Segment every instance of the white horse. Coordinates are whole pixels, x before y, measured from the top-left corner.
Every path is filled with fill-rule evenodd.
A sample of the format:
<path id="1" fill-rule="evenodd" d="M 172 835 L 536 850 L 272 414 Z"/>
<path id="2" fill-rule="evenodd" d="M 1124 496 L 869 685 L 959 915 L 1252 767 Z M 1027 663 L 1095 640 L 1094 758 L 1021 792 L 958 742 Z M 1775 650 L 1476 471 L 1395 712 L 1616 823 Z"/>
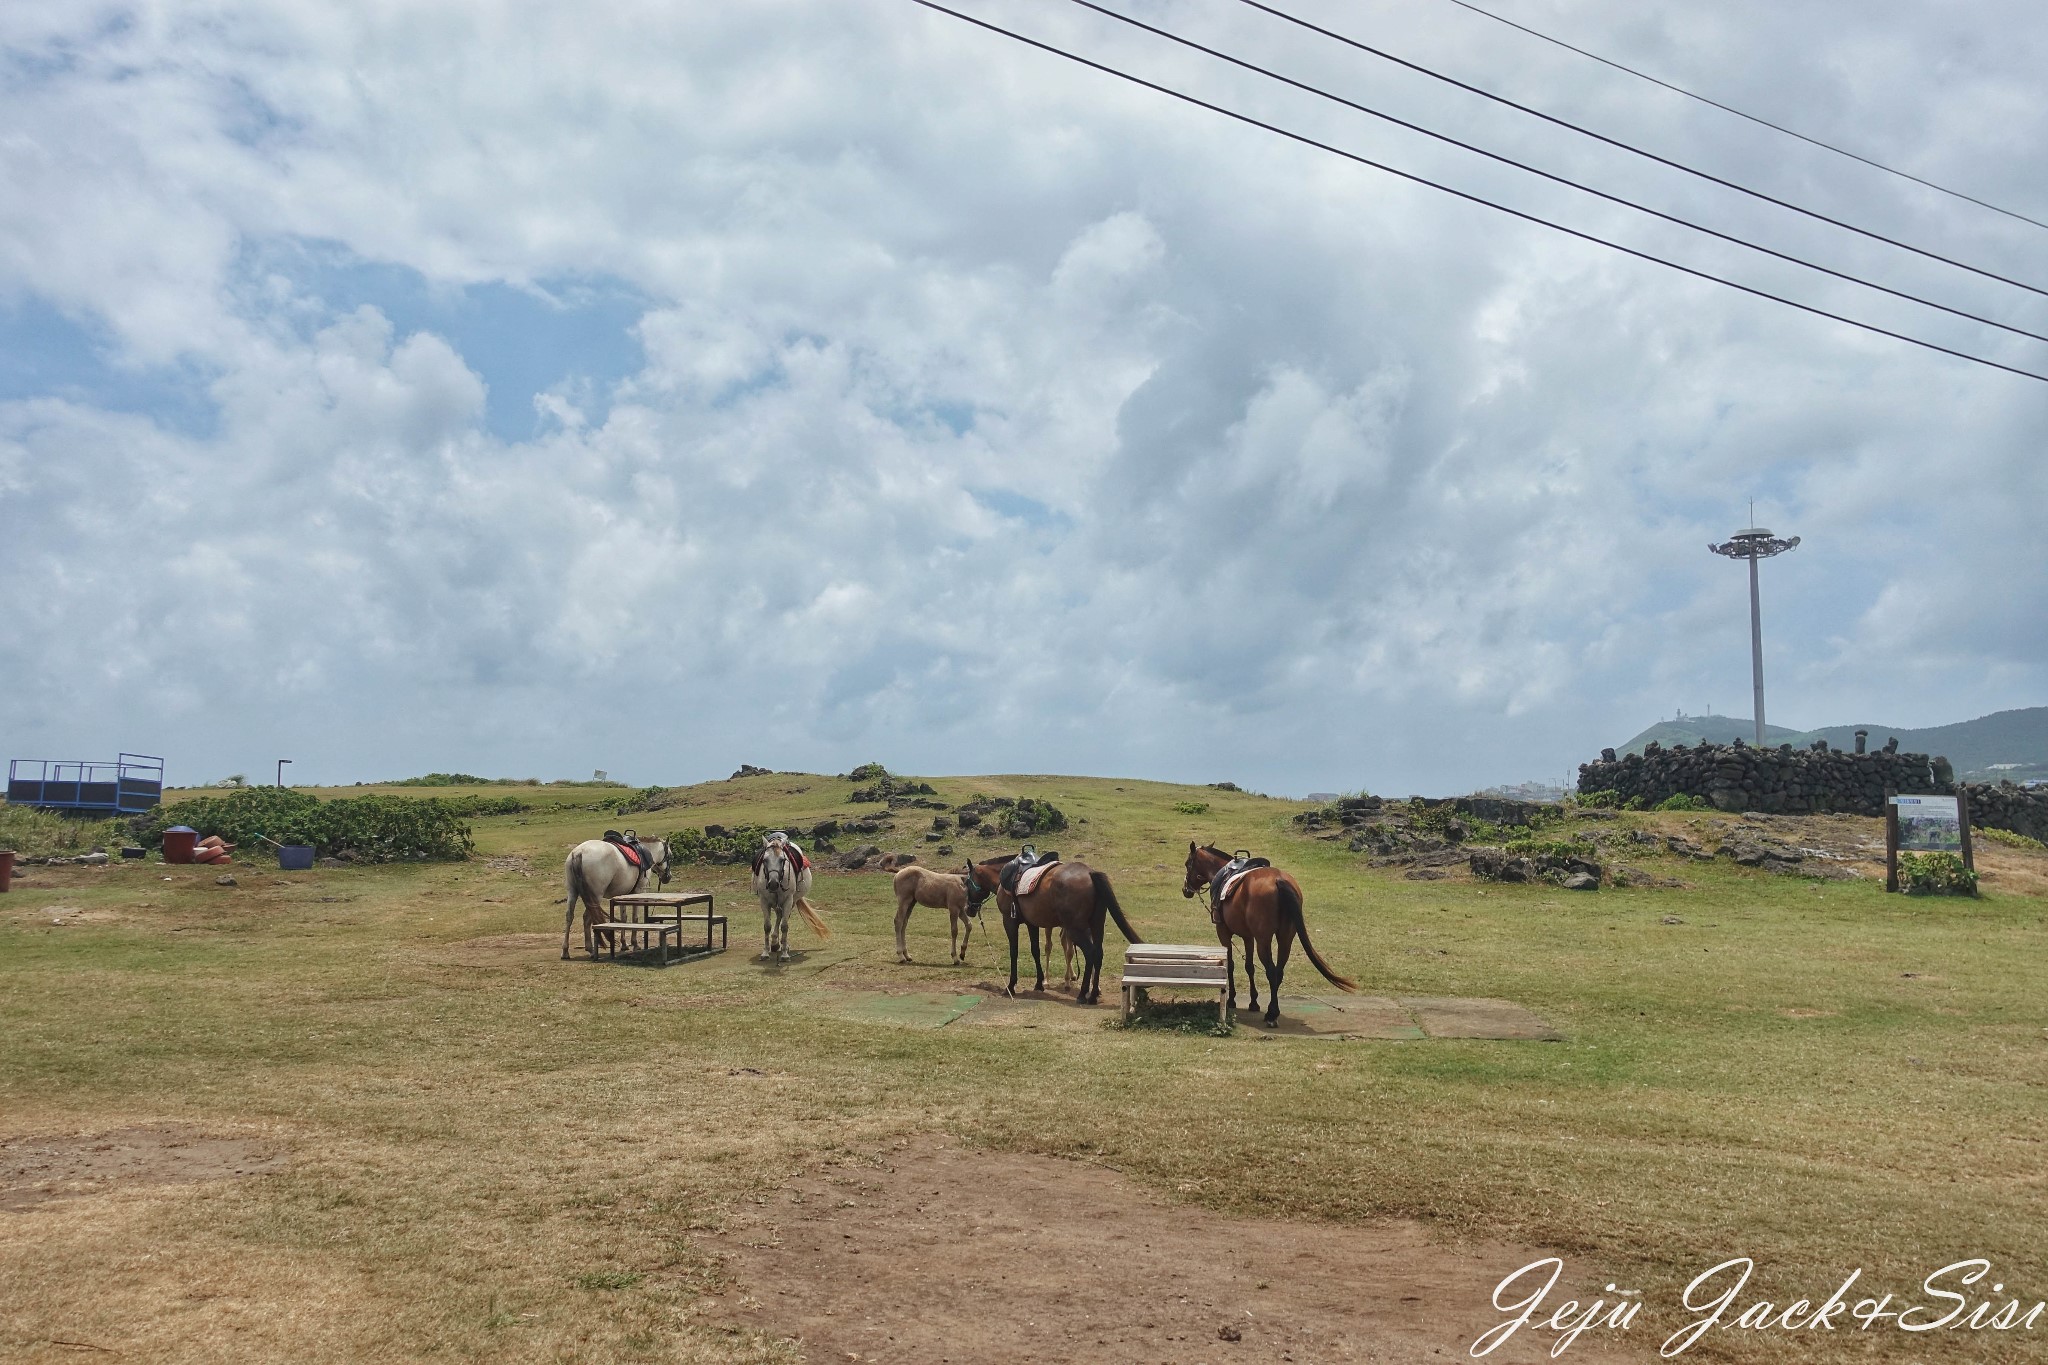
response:
<path id="1" fill-rule="evenodd" d="M 572 850 L 564 863 L 567 898 L 562 958 L 568 961 L 570 937 L 579 898 L 585 903 L 586 932 L 591 925 L 608 922 L 609 914 L 604 902 L 610 897 L 641 892 L 651 874 L 663 886 L 671 877 L 666 842 L 659 840 L 641 841 L 650 859 L 650 867 L 634 867 L 617 846 L 601 839 L 583 841 Z"/>
<path id="2" fill-rule="evenodd" d="M 754 888 L 763 910 L 764 947 L 759 959 L 789 961 L 788 927 L 791 908 L 797 909 L 821 939 L 829 936 L 829 931 L 807 898 L 813 882 L 813 870 L 785 835 L 772 834 L 764 838 L 764 847 L 754 860 Z"/>

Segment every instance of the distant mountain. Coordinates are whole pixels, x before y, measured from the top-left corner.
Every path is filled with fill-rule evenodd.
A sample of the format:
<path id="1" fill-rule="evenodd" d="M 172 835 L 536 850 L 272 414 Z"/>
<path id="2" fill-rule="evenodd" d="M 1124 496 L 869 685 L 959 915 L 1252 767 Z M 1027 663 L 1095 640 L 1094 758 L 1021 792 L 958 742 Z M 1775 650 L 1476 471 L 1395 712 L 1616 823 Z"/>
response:
<path id="1" fill-rule="evenodd" d="M 1881 748 L 1892 736 L 1898 738 L 1900 750 L 1948 757 L 1959 774 L 1979 778 L 2011 777 L 2018 780 L 2048 776 L 2048 706 L 2003 711 L 1969 721 L 1918 730 L 1870 723 L 1835 726 L 1803 732 L 1766 724 L 1767 743 L 1802 747 L 1825 738 L 1832 748 L 1853 749 L 1855 730 L 1868 730 L 1870 748 Z M 1640 753 L 1653 740 L 1668 748 L 1680 744 L 1695 745 L 1703 739 L 1723 745 L 1738 737 L 1753 743 L 1754 726 L 1749 719 L 1720 716 L 1698 716 L 1658 722 L 1620 747 L 1622 752 Z"/>

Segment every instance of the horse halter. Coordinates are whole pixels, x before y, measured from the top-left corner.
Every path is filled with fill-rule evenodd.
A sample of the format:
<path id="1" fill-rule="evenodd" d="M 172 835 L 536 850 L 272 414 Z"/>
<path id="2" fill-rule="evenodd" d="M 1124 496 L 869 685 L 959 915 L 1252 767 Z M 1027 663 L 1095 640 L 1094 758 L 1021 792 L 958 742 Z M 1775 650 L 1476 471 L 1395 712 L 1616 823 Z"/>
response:
<path id="1" fill-rule="evenodd" d="M 1183 891 L 1184 898 L 1193 899 L 1212 879 L 1213 874 L 1201 871 L 1200 862 L 1200 849 L 1190 855 L 1187 874 L 1184 880 Z"/>
<path id="2" fill-rule="evenodd" d="M 966 867 L 965 883 L 966 887 L 966 912 L 971 916 L 978 917 L 982 906 L 991 893 L 989 889 L 982 886 L 973 863 L 969 862 Z"/>

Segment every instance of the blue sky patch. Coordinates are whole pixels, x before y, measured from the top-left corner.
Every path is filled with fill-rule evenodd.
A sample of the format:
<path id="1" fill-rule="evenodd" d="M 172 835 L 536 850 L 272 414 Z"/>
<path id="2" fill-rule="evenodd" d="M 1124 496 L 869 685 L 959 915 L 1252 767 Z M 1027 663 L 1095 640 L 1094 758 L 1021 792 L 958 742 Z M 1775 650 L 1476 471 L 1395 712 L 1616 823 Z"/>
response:
<path id="1" fill-rule="evenodd" d="M 467 286 L 438 285 L 410 267 L 363 260 L 338 248 L 295 243 L 279 254 L 266 252 L 256 269 L 286 275 L 300 291 L 317 297 L 325 307 L 318 325 L 368 304 L 390 319 L 398 337 L 427 331 L 446 339 L 487 385 L 485 424 L 491 433 L 508 442 L 531 441 L 550 423 L 533 406 L 536 395 L 563 388 L 595 425 L 604 421 L 615 384 L 645 367 L 644 352 L 633 329 L 652 303 L 621 280 L 602 278 L 548 280 L 531 289 L 495 281 Z"/>
<path id="2" fill-rule="evenodd" d="M 36 295 L 27 295 L 0 306 L 0 401 L 52 397 L 110 411 L 146 415 L 171 432 L 197 438 L 212 436 L 219 414 L 207 390 L 214 375 L 187 366 L 137 367 L 115 364 L 113 339 L 102 331 L 80 323 Z"/>

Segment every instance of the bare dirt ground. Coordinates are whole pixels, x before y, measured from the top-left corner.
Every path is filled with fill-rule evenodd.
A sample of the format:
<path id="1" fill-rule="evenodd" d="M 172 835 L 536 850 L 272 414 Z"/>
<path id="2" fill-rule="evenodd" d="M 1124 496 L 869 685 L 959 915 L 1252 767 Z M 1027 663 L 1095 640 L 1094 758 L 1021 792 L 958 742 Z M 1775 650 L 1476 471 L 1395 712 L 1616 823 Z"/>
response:
<path id="1" fill-rule="evenodd" d="M 101 1193 L 122 1187 L 179 1184 L 256 1175 L 284 1168 L 286 1157 L 269 1144 L 248 1138 L 212 1135 L 178 1126 L 138 1126 L 90 1135 L 62 1135 L 0 1139 L 0 1210 L 24 1209 L 54 1200 Z"/>
<path id="2" fill-rule="evenodd" d="M 998 1362 L 1387 1362 L 1456 1358 L 1501 1316 L 1489 1307 L 1495 1284 L 1545 1252 L 1496 1244 L 1448 1247 L 1413 1222 L 1347 1226 L 1243 1219 L 1154 1201 L 1113 1171 L 1066 1159 L 971 1152 L 941 1140 L 922 1140 L 801 1177 L 732 1220 L 708 1246 L 725 1260 L 731 1284 L 722 1301 L 727 1322 L 797 1340 L 811 1364 L 872 1360 L 927 1365 Z M 1544 1360 L 1551 1340 L 1520 1333 L 1488 1359 L 1518 1362 Z M 1581 1339 L 1572 1357 L 1595 1363 L 1631 1359 L 1598 1340 Z"/>

